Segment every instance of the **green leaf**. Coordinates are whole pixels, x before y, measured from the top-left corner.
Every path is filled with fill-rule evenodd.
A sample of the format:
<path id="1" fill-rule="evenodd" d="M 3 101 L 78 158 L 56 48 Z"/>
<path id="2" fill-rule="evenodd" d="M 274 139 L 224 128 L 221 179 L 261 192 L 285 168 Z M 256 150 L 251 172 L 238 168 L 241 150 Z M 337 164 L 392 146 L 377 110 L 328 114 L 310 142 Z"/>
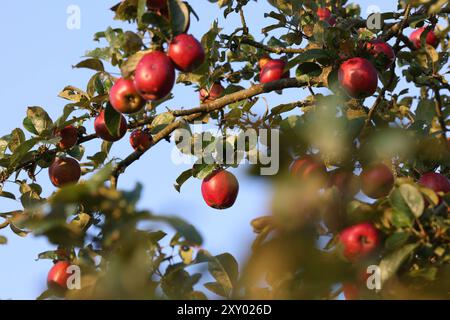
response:
<path id="1" fill-rule="evenodd" d="M 51 119 L 47 113 L 43 108 L 39 107 L 35 106 L 37 107 L 28 107 L 27 112 L 27 116 L 30 122 L 34 127 L 36 132 L 40 135 L 41 134 L 45 131 L 51 129 L 53 123 Z"/>
<path id="2" fill-rule="evenodd" d="M 15 152 L 18 147 L 26 140 L 24 132 L 19 128 L 17 128 L 12 131 L 8 145 L 8 148 L 12 151 L 10 152 Z"/>
<path id="3" fill-rule="evenodd" d="M 49 251 L 46 251 L 38 254 L 38 256 L 37 260 L 46 259 L 54 260 L 58 259 L 58 256 L 57 251 L 53 250 Z"/>
<path id="4" fill-rule="evenodd" d="M 381 261 L 379 265 L 381 272 L 381 279 L 382 285 L 388 280 L 394 275 L 395 275 L 397 271 L 402 264 L 418 246 L 418 244 L 408 244 L 398 249 L 392 253 L 384 257 Z"/>
<path id="5" fill-rule="evenodd" d="M 0 235 L 0 245 L 4 245 L 7 244 L 7 238 L 3 236 Z"/>
<path id="6" fill-rule="evenodd" d="M 170 21 L 172 29 L 173 34 L 176 35 L 183 33 L 187 30 L 189 23 L 189 9 L 187 5 L 183 1 L 179 0 L 168 0 L 168 4 L 170 17 Z"/>
<path id="7" fill-rule="evenodd" d="M 399 190 L 404 200 L 415 217 L 417 218 L 421 216 L 424 210 L 425 206 L 424 200 L 419 190 L 414 186 L 410 184 L 402 184 L 399 188 Z"/>
<path id="8" fill-rule="evenodd" d="M 392 222 L 395 226 L 400 228 L 404 227 L 408 227 L 412 226 L 414 220 L 414 216 L 405 200 L 404 199 L 402 194 L 399 188 L 395 188 L 389 196 L 389 200 L 393 208 L 392 218 Z"/>
<path id="9" fill-rule="evenodd" d="M 215 169 L 216 168 L 216 164 L 199 163 L 200 164 L 195 164 L 193 168 L 193 176 L 197 178 L 198 179 L 203 179 L 210 175 Z"/>
<path id="10" fill-rule="evenodd" d="M 25 119 L 24 117 L 23 124 L 24 128 L 29 132 L 36 135 L 39 135 L 38 131 L 36 129 L 33 124 L 32 120 L 28 117 L 26 117 Z"/>
<path id="11" fill-rule="evenodd" d="M 8 141 L 7 141 L 4 139 L 0 139 L 0 159 L 2 159 L 5 155 L 6 150 L 8 147 Z"/>
<path id="12" fill-rule="evenodd" d="M 208 269 L 209 271 L 216 281 L 215 285 L 210 283 L 206 286 L 209 290 L 224 297 L 230 298 L 238 279 L 238 264 L 235 258 L 231 254 L 227 253 L 215 256 L 211 256 L 206 250 L 202 250 L 197 257 L 201 263 L 203 261 L 208 261 Z"/>
<path id="13" fill-rule="evenodd" d="M 105 71 L 104 66 L 101 60 L 92 58 L 91 58 L 84 60 L 75 65 L 74 68 L 85 68 L 97 71 Z"/>
<path id="14" fill-rule="evenodd" d="M 296 78 L 301 81 L 307 82 L 313 77 L 319 76 L 322 72 L 322 68 L 317 64 L 313 62 L 305 62 L 301 64 L 300 64 L 296 70 Z"/>
<path id="15" fill-rule="evenodd" d="M 15 195 L 9 192 L 4 191 L 0 191 L 0 197 L 8 198 L 9 199 L 16 200 L 16 199 Z"/>
<path id="16" fill-rule="evenodd" d="M 15 150 L 10 159 L 10 166 L 13 167 L 29 152 L 37 143 L 40 140 L 36 138 L 32 138 L 32 139 L 26 141 L 19 145 L 17 149 Z"/>
<path id="17" fill-rule="evenodd" d="M 79 161 L 82 159 L 85 151 L 85 147 L 82 145 L 76 145 L 68 151 L 68 154 Z"/>
<path id="18" fill-rule="evenodd" d="M 121 114 L 114 109 L 111 104 L 108 103 L 105 109 L 105 123 L 108 131 L 111 135 L 115 137 L 120 136 L 121 115 Z"/>
<path id="19" fill-rule="evenodd" d="M 179 218 L 175 217 L 154 216 L 150 218 L 151 220 L 162 221 L 167 223 L 173 227 L 189 244 L 194 245 L 201 245 L 203 241 L 202 237 L 198 232 L 193 225 L 190 224 Z"/>
<path id="20" fill-rule="evenodd" d="M 175 189 L 179 192 L 180 192 L 182 186 L 187 180 L 193 176 L 193 172 L 192 169 L 188 169 L 180 174 L 178 178 L 177 177 L 176 182 L 174 185 Z"/>
<path id="21" fill-rule="evenodd" d="M 159 132 L 165 128 L 168 124 L 172 123 L 175 119 L 175 118 L 171 112 L 164 112 L 155 117 L 151 124 L 151 134 L 155 134 Z"/>
<path id="22" fill-rule="evenodd" d="M 404 245 L 408 240 L 410 236 L 407 232 L 396 232 L 388 236 L 385 242 L 385 247 L 389 250 L 394 250 Z"/>

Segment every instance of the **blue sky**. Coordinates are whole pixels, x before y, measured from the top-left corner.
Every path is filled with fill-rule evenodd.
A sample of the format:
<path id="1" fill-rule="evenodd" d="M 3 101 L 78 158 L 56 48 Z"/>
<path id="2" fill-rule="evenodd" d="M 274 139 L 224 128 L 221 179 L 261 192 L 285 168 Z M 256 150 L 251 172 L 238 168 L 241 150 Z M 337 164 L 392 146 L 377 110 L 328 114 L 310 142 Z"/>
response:
<path id="1" fill-rule="evenodd" d="M 54 120 L 59 116 L 66 101 L 57 97 L 58 92 L 68 83 L 84 89 L 92 72 L 74 69 L 70 67 L 80 61 L 85 51 L 96 46 L 92 39 L 95 32 L 104 30 L 109 26 L 119 26 L 132 30 L 132 26 L 124 25 L 112 20 L 112 14 L 108 9 L 118 1 L 66 0 L 23 0 L 3 2 L 0 12 L 0 35 L 3 45 L 0 55 L 0 67 L 3 77 L 0 92 L 2 116 L 0 120 L 2 136 L 21 124 L 28 106 L 44 106 Z M 268 214 L 270 209 L 270 186 L 261 179 L 247 177 L 243 169 L 233 170 L 240 182 L 240 193 L 235 206 L 228 210 L 218 211 L 207 207 L 201 197 L 199 180 L 191 180 L 184 185 L 180 195 L 172 188 L 176 178 L 187 166 L 176 166 L 170 162 L 172 144 L 161 143 L 129 168 L 119 181 L 119 188 L 130 189 L 139 181 L 145 186 L 140 206 L 159 214 L 179 215 L 197 226 L 205 240 L 204 247 L 214 254 L 229 251 L 242 262 L 253 237 L 249 222 L 254 217 Z M 53 248 L 44 238 L 19 238 L 6 229 L 0 232 L 8 237 L 8 245 L 0 247 L 0 299 L 35 299 L 45 288 L 46 275 L 51 265 L 51 260 L 34 261 L 39 253 Z M 227 26 L 226 31 L 240 23 L 236 15 L 230 15 L 225 24 L 221 13 L 216 6 L 204 0 L 189 1 L 201 18 L 199 22 L 192 20 L 190 32 L 199 38 L 208 30 L 214 19 L 219 18 L 220 26 Z M 250 3 L 246 11 L 251 32 L 257 35 L 262 26 L 269 23 L 264 18 L 264 13 L 270 9 L 266 2 L 261 0 L 257 3 Z M 168 103 L 168 107 L 193 107 L 198 105 L 198 95 L 193 88 L 177 84 L 174 90 L 175 99 Z M 270 94 L 265 96 L 271 108 L 280 103 L 297 100 L 307 95 L 307 91 L 296 89 L 284 90 L 283 95 Z M 81 10 L 81 29 L 69 30 L 66 26 L 68 15 L 66 11 L 69 5 L 77 5 Z M 113 146 L 112 154 L 118 157 L 124 157 L 132 151 L 126 138 Z M 396 5 L 392 2 L 374 2 L 365 0 L 356 2 L 362 6 L 364 16 L 368 5 L 377 4 L 382 11 L 393 10 Z M 45 197 L 54 190 L 45 169 L 38 177 L 38 182 L 43 186 Z M 5 212 L 19 208 L 20 204 L 8 199 L 0 198 L 1 211 Z M 87 143 L 87 154 L 95 152 L 99 149 L 99 141 Z M 4 190 L 16 192 L 16 186 L 6 183 Z M 88 132 L 93 132 L 92 124 L 87 124 Z M 260 111 L 265 107 L 263 103 L 259 103 Z"/>

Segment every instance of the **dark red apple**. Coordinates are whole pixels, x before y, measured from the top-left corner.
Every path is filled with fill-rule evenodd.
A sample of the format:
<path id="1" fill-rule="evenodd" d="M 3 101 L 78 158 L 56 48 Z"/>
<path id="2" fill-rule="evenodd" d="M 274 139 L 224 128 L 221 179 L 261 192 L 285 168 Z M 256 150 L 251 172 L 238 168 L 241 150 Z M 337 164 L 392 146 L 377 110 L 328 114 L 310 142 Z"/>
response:
<path id="1" fill-rule="evenodd" d="M 343 284 L 343 293 L 346 300 L 356 300 L 358 299 L 360 294 L 359 287 L 354 283 L 349 282 Z"/>
<path id="2" fill-rule="evenodd" d="M 430 173 L 426 173 L 420 177 L 419 181 L 418 181 L 421 185 L 431 189 L 437 193 L 440 192 L 445 193 L 449 193 L 450 191 L 450 183 L 448 179 L 448 178 L 441 174 L 433 172 L 428 172 Z"/>
<path id="3" fill-rule="evenodd" d="M 367 59 L 356 57 L 357 58 L 352 58 L 344 62 L 340 67 L 338 73 L 338 78 L 341 86 L 350 97 L 359 99 L 368 97 L 374 94 L 377 88 L 378 78 L 377 72 L 375 68 Z"/>
<path id="4" fill-rule="evenodd" d="M 136 89 L 135 89 L 133 81 L 130 79 L 121 78 L 115 82 L 110 91 L 109 100 L 111 104 L 118 112 L 128 114 L 136 113 L 144 107 L 146 103 L 144 99 L 140 96 Z"/>
<path id="5" fill-rule="evenodd" d="M 352 172 L 348 170 L 342 169 L 337 169 L 329 172 L 329 187 L 336 187 L 341 194 L 350 196 L 354 196 L 359 191 L 360 187 L 359 178 Z"/>
<path id="6" fill-rule="evenodd" d="M 396 57 L 393 49 L 390 45 L 385 42 L 381 40 L 376 39 L 371 41 L 366 44 L 366 48 L 369 53 L 374 57 L 377 62 L 377 65 L 381 66 L 385 70 L 391 67 L 394 62 Z"/>
<path id="7" fill-rule="evenodd" d="M 412 42 L 416 49 L 418 49 L 422 47 L 421 40 L 421 36 L 424 31 L 427 28 L 423 27 L 418 29 L 417 29 L 410 34 L 409 38 L 411 42 Z M 439 40 L 436 36 L 434 30 L 430 30 L 427 35 L 426 38 L 426 44 L 436 47 L 439 45 Z"/>
<path id="8" fill-rule="evenodd" d="M 79 163 L 75 159 L 71 158 L 55 158 L 50 167 L 49 168 L 49 176 L 52 183 L 55 187 L 61 187 L 68 184 L 77 183 L 80 178 L 81 174 L 81 169 Z"/>
<path id="9" fill-rule="evenodd" d="M 316 13 L 319 18 L 319 20 L 328 22 L 331 26 L 334 26 L 336 24 L 336 20 L 332 15 L 331 11 L 327 8 L 318 8 L 316 12 Z"/>
<path id="10" fill-rule="evenodd" d="M 72 148 L 72 147 L 76 145 L 78 138 L 78 130 L 75 126 L 70 125 L 56 131 L 56 136 L 61 138 L 59 142 L 58 143 L 58 147 L 63 150 L 68 150 Z"/>
<path id="11" fill-rule="evenodd" d="M 213 84 L 209 90 L 204 88 L 202 88 L 199 92 L 200 99 L 201 103 L 208 103 L 213 101 L 221 97 L 225 89 L 224 88 L 221 84 L 220 82 L 217 82 Z"/>
<path id="12" fill-rule="evenodd" d="M 47 277 L 47 285 L 50 290 L 59 291 L 63 291 L 67 289 L 67 282 L 70 275 L 67 271 L 67 269 L 72 265 L 67 261 L 60 261 L 53 265 L 53 266 L 50 270 Z"/>
<path id="13" fill-rule="evenodd" d="M 287 63 L 283 60 L 279 59 L 272 59 L 265 63 L 263 68 L 261 69 L 260 74 L 260 82 L 263 83 L 267 83 L 289 77 L 289 70 L 285 70 L 286 64 Z"/>
<path id="14" fill-rule="evenodd" d="M 320 177 L 322 178 L 326 176 L 327 171 L 325 165 L 321 162 L 311 156 L 304 156 L 304 157 L 297 159 L 292 163 L 290 168 L 292 176 L 301 179 L 307 179 L 313 177 Z"/>
<path id="15" fill-rule="evenodd" d="M 259 59 L 258 64 L 261 71 L 267 63 L 272 60 L 269 55 L 265 55 L 263 56 Z"/>
<path id="16" fill-rule="evenodd" d="M 152 101 L 161 99 L 168 95 L 172 89 L 175 81 L 175 70 L 172 62 L 166 54 L 160 51 L 153 51 L 153 52 L 146 54 L 139 62 L 135 70 L 134 83 L 135 88 L 144 99 Z"/>
<path id="17" fill-rule="evenodd" d="M 173 39 L 169 46 L 168 51 L 168 55 L 174 64 L 177 69 L 183 72 L 190 72 L 194 70 L 200 66 L 204 62 L 205 58 L 205 53 L 203 48 L 200 42 L 196 38 L 191 35 L 185 34 L 180 34 Z"/>
<path id="18" fill-rule="evenodd" d="M 120 115 L 121 119 L 120 128 L 120 134 L 118 135 L 112 135 L 109 131 L 106 125 L 105 120 L 105 113 L 103 109 L 96 118 L 94 122 L 94 128 L 97 135 L 97 136 L 106 141 L 113 142 L 120 140 L 126 133 L 127 129 L 127 124 L 126 120 L 124 116 Z"/>
<path id="19" fill-rule="evenodd" d="M 152 137 L 150 133 L 148 131 L 139 129 L 134 131 L 133 131 L 130 136 L 130 143 L 134 150 L 144 151 L 150 148 L 150 147 L 152 143 Z"/>
<path id="20" fill-rule="evenodd" d="M 369 222 L 365 222 L 355 225 L 351 226 L 345 229 L 341 232 L 339 236 L 340 242 L 343 247 L 343 253 L 346 258 L 351 261 L 356 261 L 361 259 L 367 256 L 376 250 L 379 244 L 379 233 L 377 229 Z"/>
<path id="21" fill-rule="evenodd" d="M 374 199 L 377 199 L 388 195 L 392 189 L 394 185 L 394 176 L 390 168 L 385 165 L 380 163 L 381 164 L 376 164 L 364 169 L 360 175 L 362 191 L 368 196 Z"/>
<path id="22" fill-rule="evenodd" d="M 201 190 L 203 198 L 208 206 L 217 209 L 226 209 L 231 207 L 235 203 L 238 193 L 239 189 L 239 185 L 238 181 L 235 176 L 231 173 L 225 170 L 217 170 L 204 179 L 201 186 Z"/>
<path id="23" fill-rule="evenodd" d="M 167 7 L 167 0 L 147 0 L 147 7 L 150 9 L 154 9 L 154 10 L 158 9 L 162 9 Z"/>

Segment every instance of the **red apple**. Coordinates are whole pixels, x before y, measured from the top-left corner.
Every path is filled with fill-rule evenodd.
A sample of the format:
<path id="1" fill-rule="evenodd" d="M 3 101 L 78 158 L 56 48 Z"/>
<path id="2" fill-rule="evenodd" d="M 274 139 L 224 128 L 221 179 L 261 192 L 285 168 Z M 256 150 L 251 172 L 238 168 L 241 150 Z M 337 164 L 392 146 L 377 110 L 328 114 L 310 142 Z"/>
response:
<path id="1" fill-rule="evenodd" d="M 53 266 L 50 270 L 47 277 L 47 285 L 50 290 L 59 291 L 68 289 L 67 288 L 67 282 L 70 275 L 67 271 L 67 269 L 72 265 L 67 261 L 60 261 L 53 265 Z"/>
<path id="2" fill-rule="evenodd" d="M 418 29 L 417 29 L 410 34 L 409 38 L 411 42 L 412 42 L 416 49 L 418 49 L 422 47 L 421 40 L 421 36 L 424 31 L 427 28 L 423 27 Z M 439 45 L 439 41 L 435 34 L 434 30 L 430 30 L 427 35 L 426 38 L 426 44 L 436 47 Z"/>
<path id="3" fill-rule="evenodd" d="M 385 70 L 391 67 L 394 62 L 396 57 L 393 49 L 390 45 L 383 41 L 376 39 L 378 40 L 373 40 L 367 43 L 366 46 L 367 51 L 374 57 L 379 65 Z"/>
<path id="4" fill-rule="evenodd" d="M 225 89 L 224 88 L 220 83 L 221 82 L 217 82 L 213 84 L 209 90 L 204 88 L 202 88 L 199 92 L 200 99 L 201 103 L 208 103 L 213 101 L 221 97 Z"/>
<path id="5" fill-rule="evenodd" d="M 362 191 L 368 196 L 372 198 L 377 199 L 382 197 L 387 196 L 392 189 L 394 185 L 394 176 L 391 170 L 385 165 L 380 163 L 381 164 L 376 164 L 364 169 L 360 175 Z"/>
<path id="6" fill-rule="evenodd" d="M 430 173 L 426 173 L 420 177 L 419 181 L 418 181 L 421 185 L 431 189 L 437 193 L 440 192 L 445 193 L 449 193 L 450 191 L 450 183 L 448 179 L 448 178 L 441 174 L 433 172 L 428 172 Z"/>
<path id="7" fill-rule="evenodd" d="M 336 24 L 336 20 L 332 15 L 331 11 L 327 8 L 318 8 L 316 13 L 319 18 L 319 20 L 328 22 L 331 26 L 334 26 Z"/>
<path id="8" fill-rule="evenodd" d="M 354 196 L 360 190 L 360 185 L 358 177 L 350 171 L 342 169 L 337 169 L 329 172 L 329 186 L 331 187 L 335 186 L 341 194 L 345 195 Z"/>
<path id="9" fill-rule="evenodd" d="M 167 0 L 147 0 L 147 7 L 150 9 L 154 9 L 154 10 L 158 9 L 162 9 L 167 7 Z"/>
<path id="10" fill-rule="evenodd" d="M 346 258 L 351 261 L 356 261 L 367 256 L 373 252 L 378 247 L 379 243 L 379 232 L 371 223 L 367 222 L 363 222 L 356 225 L 351 226 L 341 231 L 339 238 L 340 242 L 343 247 L 343 253 Z"/>
<path id="11" fill-rule="evenodd" d="M 133 131 L 130 136 L 130 143 L 134 150 L 144 151 L 150 148 L 150 147 L 152 143 L 152 138 L 151 134 L 147 131 L 138 129 L 138 130 Z"/>
<path id="12" fill-rule="evenodd" d="M 81 174 L 81 169 L 79 163 L 75 159 L 71 158 L 55 158 L 50 167 L 49 168 L 49 176 L 52 183 L 55 187 L 61 187 L 68 184 L 77 183 L 80 178 Z"/>
<path id="13" fill-rule="evenodd" d="M 173 39 L 169 46 L 168 51 L 168 55 L 174 64 L 177 69 L 183 72 L 190 72 L 194 70 L 200 66 L 204 62 L 205 58 L 205 53 L 203 48 L 200 42 L 196 38 L 191 35 L 185 34 L 180 34 Z"/>
<path id="14" fill-rule="evenodd" d="M 343 284 L 343 293 L 346 300 L 357 300 L 359 297 L 359 289 L 357 285 L 353 283 L 349 282 Z"/>
<path id="15" fill-rule="evenodd" d="M 338 78 L 341 86 L 350 97 L 355 98 L 365 98 L 374 94 L 377 88 L 378 78 L 376 69 L 367 59 L 356 57 L 357 58 L 352 58 L 344 62 L 340 67 L 338 73 Z"/>
<path id="16" fill-rule="evenodd" d="M 289 70 L 285 70 L 286 64 L 287 63 L 283 60 L 279 59 L 272 59 L 265 63 L 263 68 L 261 69 L 260 74 L 260 82 L 263 83 L 267 83 L 289 77 Z"/>
<path id="17" fill-rule="evenodd" d="M 76 145 L 78 138 L 78 130 L 75 126 L 70 125 L 63 128 L 61 129 L 56 131 L 56 136 L 61 138 L 59 142 L 58 143 L 58 147 L 63 150 L 68 150 L 72 148 L 72 147 Z"/>
<path id="18" fill-rule="evenodd" d="M 172 62 L 165 53 L 158 51 L 153 51 L 153 52 L 146 54 L 140 61 L 137 66 L 135 71 L 134 84 L 136 89 L 143 98 L 150 101 L 162 99 L 169 94 L 173 87 L 175 80 L 175 70 Z"/>
<path id="19" fill-rule="evenodd" d="M 304 157 L 297 159 L 292 163 L 290 168 L 292 176 L 298 178 L 303 179 L 307 179 L 313 177 L 325 177 L 326 173 L 327 173 L 325 165 L 321 162 L 311 156 L 304 156 Z"/>
<path id="20" fill-rule="evenodd" d="M 264 67 L 268 62 L 272 60 L 269 55 L 265 55 L 263 56 L 259 59 L 258 63 L 260 70 L 264 68 Z"/>
<path id="21" fill-rule="evenodd" d="M 132 79 L 127 79 L 121 78 L 115 82 L 110 91 L 109 100 L 111 104 L 118 112 L 128 114 L 136 113 L 144 107 L 146 103 L 145 101 L 139 94 L 135 88 Z"/>
<path id="22" fill-rule="evenodd" d="M 201 186 L 201 190 L 203 198 L 208 206 L 217 209 L 225 209 L 230 208 L 234 204 L 238 194 L 239 189 L 239 185 L 238 181 L 235 176 L 231 173 L 225 170 L 217 170 L 204 179 Z"/>
<path id="23" fill-rule="evenodd" d="M 97 135 L 97 136 L 106 141 L 113 142 L 120 140 L 126 133 L 127 129 L 127 124 L 126 120 L 124 116 L 120 115 L 121 119 L 120 128 L 120 134 L 118 135 L 112 135 L 109 131 L 106 125 L 105 120 L 105 113 L 103 109 L 96 118 L 94 122 L 94 128 Z"/>

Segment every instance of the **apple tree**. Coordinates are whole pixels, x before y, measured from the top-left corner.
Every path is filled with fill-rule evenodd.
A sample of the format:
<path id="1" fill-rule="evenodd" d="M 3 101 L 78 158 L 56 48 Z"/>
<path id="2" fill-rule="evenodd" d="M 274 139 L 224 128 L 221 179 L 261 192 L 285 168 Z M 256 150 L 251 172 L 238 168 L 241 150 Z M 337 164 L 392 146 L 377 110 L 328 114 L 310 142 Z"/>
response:
<path id="1" fill-rule="evenodd" d="M 75 67 L 91 69 L 93 75 L 83 90 L 67 84 L 58 95 L 67 102 L 58 119 L 51 119 L 43 107 L 28 107 L 22 126 L 0 138 L 1 197 L 20 200 L 21 206 L 12 212 L 1 212 L 0 228 L 8 227 L 19 236 L 32 235 L 46 237 L 55 247 L 38 255 L 40 259 L 52 259 L 55 263 L 48 277 L 49 289 L 41 294 L 41 300 L 58 296 L 68 298 L 206 299 L 210 292 L 224 298 L 303 299 L 335 299 L 342 291 L 347 299 L 420 298 L 449 298 L 450 281 L 450 153 L 448 135 L 450 104 L 448 76 L 450 7 L 446 1 L 399 0 L 396 12 L 382 12 L 362 19 L 359 4 L 341 0 L 267 0 L 272 10 L 264 14 L 266 25 L 262 30 L 252 30 L 247 23 L 253 17 L 249 9 L 255 0 L 210 0 L 225 17 L 238 15 L 240 22 L 231 33 L 225 33 L 216 20 L 204 35 L 190 35 L 189 28 L 198 18 L 194 8 L 207 0 L 123 0 L 111 9 L 114 19 L 124 21 L 129 30 L 109 28 L 93 35 L 103 46 L 93 49 Z M 203 179 L 201 191 L 206 204 L 218 210 L 232 207 L 238 195 L 239 184 L 232 172 L 250 153 L 271 154 L 279 159 L 280 169 L 276 175 L 262 177 L 273 185 L 272 211 L 250 222 L 256 236 L 246 262 L 239 264 L 230 253 L 211 253 L 202 247 L 202 235 L 187 221 L 137 208 L 142 186 L 138 185 L 132 190 L 120 190 L 120 178 L 132 164 L 161 141 L 168 141 L 198 161 L 174 182 L 179 193 L 187 179 Z M 278 132 L 280 138 L 238 148 L 235 133 L 249 130 Z M 173 86 L 188 86 L 199 93 L 199 104 L 190 108 L 171 105 Z M 304 98 L 267 107 L 266 113 L 256 112 L 254 106 L 262 103 L 265 95 L 274 91 L 282 96 L 289 89 Z M 178 138 L 200 122 L 220 129 L 221 135 L 205 141 L 202 134 L 194 134 L 187 140 Z M 129 133 L 132 153 L 122 160 L 110 153 L 111 145 Z M 67 267 L 75 265 L 82 271 L 78 290 L 69 290 Z M 38 179 L 47 179 L 46 172 L 56 191 L 45 199 Z M 216 151 L 230 146 L 234 162 L 221 162 Z M 84 142 L 98 140 L 98 152 L 85 155 Z M 250 174 L 259 176 L 263 163 L 251 165 Z M 19 185 L 20 195 L 9 192 L 7 182 Z M 201 283 L 204 273 L 209 273 L 214 281 Z M 161 223 L 170 227 L 171 235 L 161 230 Z M 105 66 L 115 69 L 120 75 L 108 73 Z M 0 235 L 0 242 L 7 244 L 7 239 Z"/>

